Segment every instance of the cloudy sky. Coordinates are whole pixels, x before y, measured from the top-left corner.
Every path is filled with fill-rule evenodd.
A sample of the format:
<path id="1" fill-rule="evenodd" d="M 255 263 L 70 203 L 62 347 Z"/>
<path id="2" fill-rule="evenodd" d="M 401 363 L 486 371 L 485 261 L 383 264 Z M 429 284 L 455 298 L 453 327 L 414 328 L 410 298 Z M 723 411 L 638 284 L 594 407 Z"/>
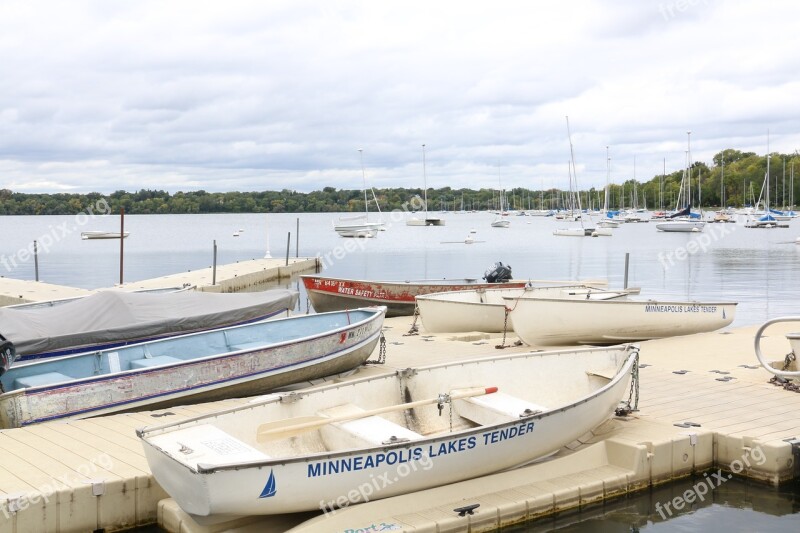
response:
<path id="1" fill-rule="evenodd" d="M 792 1 L 640 0 L 559 2 L 412 0 L 335 1 L 331 0 L 119 1 L 1 0 L 0 5 L 0 187 L 23 192 L 106 192 L 145 188 L 213 191 L 282 189 L 361 188 L 360 148 L 368 183 L 374 187 L 423 186 L 423 143 L 429 187 L 567 186 L 570 149 L 565 116 L 569 119 L 580 187 L 604 184 L 608 145 L 614 182 L 634 176 L 643 181 L 660 172 L 665 158 L 668 172 L 683 167 L 689 129 L 693 159 L 710 162 L 712 154 L 729 147 L 765 154 L 768 129 L 771 150 L 790 154 L 800 147 L 800 3 Z"/>

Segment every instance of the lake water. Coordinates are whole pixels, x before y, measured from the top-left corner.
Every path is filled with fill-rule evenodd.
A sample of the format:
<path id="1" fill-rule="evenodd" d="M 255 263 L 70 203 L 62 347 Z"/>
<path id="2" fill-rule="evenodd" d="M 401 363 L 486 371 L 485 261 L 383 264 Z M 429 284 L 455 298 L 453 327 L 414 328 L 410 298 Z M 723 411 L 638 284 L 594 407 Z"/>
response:
<path id="1" fill-rule="evenodd" d="M 490 228 L 494 216 L 487 213 L 449 214 L 444 227 L 408 227 L 398 214 L 383 214 L 390 227 L 374 239 L 342 239 L 331 229 L 335 214 L 281 214 L 155 215 L 125 217 L 125 229 L 132 234 L 124 241 L 125 281 L 133 281 L 211 266 L 213 241 L 218 245 L 218 264 L 263 257 L 268 243 L 273 258 L 286 255 L 287 235 L 291 231 L 290 256 L 322 256 L 327 275 L 371 279 L 407 279 L 461 277 L 479 278 L 496 260 L 512 266 L 516 279 L 608 279 L 610 287 L 622 287 L 626 253 L 630 254 L 628 286 L 642 287 L 642 297 L 679 300 L 739 301 L 734 327 L 755 324 L 777 316 L 800 313 L 800 246 L 794 243 L 800 231 L 800 222 L 793 221 L 788 229 L 745 229 L 742 224 L 707 225 L 702 234 L 657 232 L 654 223 L 629 224 L 615 230 L 612 237 L 585 238 L 552 236 L 553 229 L 569 226 L 568 222 L 536 217 L 512 217 L 510 229 Z M 662 521 L 653 505 L 685 490 L 678 483 L 583 510 L 536 521 L 513 531 L 698 531 L 800 531 L 799 494 L 796 485 L 779 491 L 756 484 L 736 482 L 715 490 L 713 500 Z M 87 288 L 110 287 L 119 280 L 119 240 L 80 240 L 80 230 L 119 230 L 119 217 L 40 216 L 36 217 L 0 217 L 0 276 L 33 280 L 35 266 L 24 250 L 36 239 L 39 243 L 39 269 L 41 281 Z M 475 244 L 462 243 L 473 229 Z M 295 242 L 299 220 L 299 247 Z"/>
<path id="2" fill-rule="evenodd" d="M 553 237 L 553 230 L 569 224 L 546 217 L 511 217 L 510 229 L 490 228 L 493 216 L 487 213 L 447 214 L 445 227 L 408 227 L 397 213 L 383 214 L 390 227 L 374 239 L 342 239 L 332 229 L 335 214 L 296 214 L 142 215 L 125 217 L 125 229 L 132 233 L 124 242 L 125 281 L 133 281 L 211 266 L 213 242 L 217 242 L 219 264 L 264 257 L 268 235 L 272 257 L 282 257 L 286 254 L 287 234 L 291 231 L 290 255 L 322 256 L 328 275 L 369 279 L 406 279 L 460 277 L 480 278 L 488 267 L 498 260 L 511 266 L 516 279 L 608 279 L 612 287 L 621 287 L 624 279 L 625 253 L 630 253 L 629 286 L 642 287 L 642 295 L 650 298 L 740 302 L 734 327 L 762 322 L 772 317 L 800 312 L 800 246 L 794 243 L 800 231 L 800 222 L 794 220 L 788 229 L 745 229 L 742 224 L 708 224 L 703 233 L 658 233 L 654 223 L 624 225 L 607 238 Z M 119 230 L 119 215 L 101 217 L 45 216 L 1 218 L 0 276 L 34 279 L 34 261 L 22 251 L 39 240 L 39 272 L 41 281 L 87 288 L 109 287 L 119 281 L 119 240 L 80 240 L 80 230 Z M 462 244 L 474 228 L 475 244 Z M 299 220 L 299 248 L 295 240 Z"/>

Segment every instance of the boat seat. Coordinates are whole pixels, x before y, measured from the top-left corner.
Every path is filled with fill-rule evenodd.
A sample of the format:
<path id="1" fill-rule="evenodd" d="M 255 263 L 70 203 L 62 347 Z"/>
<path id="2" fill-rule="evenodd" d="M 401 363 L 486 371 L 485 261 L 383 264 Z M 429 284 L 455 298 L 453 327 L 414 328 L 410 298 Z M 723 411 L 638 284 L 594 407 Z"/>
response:
<path id="1" fill-rule="evenodd" d="M 330 450 L 371 447 L 401 442 L 422 439 L 422 435 L 412 431 L 405 427 L 378 416 L 370 416 L 363 418 L 333 423 L 321 427 L 320 432 L 325 446 Z M 329 417 L 335 417 L 364 412 L 364 409 L 352 404 L 346 404 L 320 411 L 316 414 Z"/>
<path id="2" fill-rule="evenodd" d="M 181 362 L 184 360 L 168 356 L 159 356 L 155 357 L 132 360 L 129 367 L 133 370 L 175 363 Z"/>
<path id="3" fill-rule="evenodd" d="M 548 408 L 501 392 L 491 394 L 460 399 L 456 400 L 456 410 L 460 416 L 480 425 L 489 425 L 513 421 L 548 410 Z"/>
<path id="4" fill-rule="evenodd" d="M 72 380 L 75 378 L 56 372 L 48 372 L 40 374 L 36 374 L 28 376 L 16 378 L 14 381 L 14 389 L 34 387 L 48 385 Z"/>

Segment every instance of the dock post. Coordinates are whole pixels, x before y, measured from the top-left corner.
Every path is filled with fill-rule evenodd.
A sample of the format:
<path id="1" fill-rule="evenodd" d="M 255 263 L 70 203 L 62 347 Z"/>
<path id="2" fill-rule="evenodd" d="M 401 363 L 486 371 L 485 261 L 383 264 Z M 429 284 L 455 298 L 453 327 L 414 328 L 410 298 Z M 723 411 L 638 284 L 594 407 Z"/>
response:
<path id="1" fill-rule="evenodd" d="M 216 284 L 216 280 L 217 258 L 217 245 L 216 240 L 213 240 L 213 259 L 212 266 L 213 264 L 212 271 L 212 286 Z"/>
<path id="2" fill-rule="evenodd" d="M 626 252 L 625 257 L 624 278 L 624 283 L 623 288 L 626 289 L 628 288 L 628 283 L 629 261 L 629 257 L 630 253 Z"/>
<path id="3" fill-rule="evenodd" d="M 299 216 L 296 220 L 296 240 L 295 238 L 296 244 L 296 258 L 299 258 Z"/>
<path id="4" fill-rule="evenodd" d="M 35 275 L 35 281 L 39 282 L 39 274 L 38 253 L 38 245 L 36 240 L 34 240 L 33 243 L 34 253 Z"/>
<path id="5" fill-rule="evenodd" d="M 290 244 L 291 236 L 291 232 L 288 232 L 287 237 L 287 243 L 285 260 L 285 264 L 287 267 L 289 262 Z"/>

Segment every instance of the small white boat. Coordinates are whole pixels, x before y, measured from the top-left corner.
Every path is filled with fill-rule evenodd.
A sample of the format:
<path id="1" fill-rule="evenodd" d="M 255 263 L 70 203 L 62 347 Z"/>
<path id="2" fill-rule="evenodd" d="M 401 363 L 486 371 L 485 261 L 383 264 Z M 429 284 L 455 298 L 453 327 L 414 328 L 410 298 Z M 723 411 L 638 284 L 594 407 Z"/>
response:
<path id="1" fill-rule="evenodd" d="M 498 228 L 506 228 L 510 227 L 510 221 L 507 216 L 500 216 L 491 222 L 491 227 Z"/>
<path id="2" fill-rule="evenodd" d="M 103 231 L 97 230 L 95 231 L 87 231 L 81 232 L 81 237 L 83 240 L 106 239 L 120 239 L 120 232 L 108 231 Z M 126 231 L 122 233 L 122 238 L 127 238 L 131 233 Z"/>
<path id="3" fill-rule="evenodd" d="M 735 315 L 736 303 L 726 302 L 676 302 L 648 300 L 575 300 L 532 298 L 521 297 L 516 299 L 506 298 L 515 332 L 525 344 L 534 345 L 610 344 L 685 335 L 716 330 L 731 324 Z"/>
<path id="4" fill-rule="evenodd" d="M 0 428 L 19 427 L 46 421 L 67 418 L 83 418 L 119 412 L 171 406 L 262 393 L 273 388 L 347 371 L 363 363 L 373 351 L 380 337 L 386 308 L 377 307 L 346 312 L 305 315 L 197 333 L 99 351 L 11 366 L 0 378 L 3 391 L 0 395 Z"/>
<path id="5" fill-rule="evenodd" d="M 253 400 L 247 405 L 186 420 L 138 430 L 150 469 L 158 483 L 186 513 L 199 516 L 222 515 L 244 516 L 327 510 L 363 502 L 366 495 L 357 489 L 373 485 L 379 479 L 393 480 L 370 493 L 368 500 L 391 497 L 506 470 L 552 454 L 610 418 L 630 392 L 631 372 L 638 357 L 637 346 L 625 346 L 516 354 L 404 370 L 337 383 L 289 395 L 272 395 Z"/>
<path id="6" fill-rule="evenodd" d="M 514 288 L 485 288 L 438 293 L 416 296 L 416 302 L 425 332 L 433 333 L 450 332 L 469 332 L 473 331 L 495 333 L 513 330 L 512 321 L 507 318 L 507 299 L 527 298 L 602 299 L 622 298 L 628 295 L 630 291 L 614 291 L 580 284 L 572 285 Z"/>
<path id="7" fill-rule="evenodd" d="M 676 218 L 657 223 L 656 226 L 657 230 L 665 232 L 700 232 L 704 229 L 706 222 L 700 219 L 680 218 Z"/>

